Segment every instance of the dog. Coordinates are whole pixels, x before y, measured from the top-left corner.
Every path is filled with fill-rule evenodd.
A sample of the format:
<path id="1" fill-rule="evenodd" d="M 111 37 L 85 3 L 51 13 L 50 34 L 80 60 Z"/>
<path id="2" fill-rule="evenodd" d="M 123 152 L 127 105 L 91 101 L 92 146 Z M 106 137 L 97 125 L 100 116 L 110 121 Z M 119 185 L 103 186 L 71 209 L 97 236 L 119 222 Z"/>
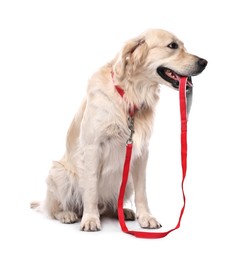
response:
<path id="1" fill-rule="evenodd" d="M 47 192 L 45 201 L 43 202 L 44 208 L 51 217 L 63 223 L 74 223 L 80 219 L 80 229 L 84 231 L 97 231 L 101 229 L 100 217 L 105 215 L 117 218 L 117 203 L 122 176 L 125 155 L 126 143 L 130 136 L 127 120 L 131 108 L 133 108 L 134 127 L 135 131 L 133 138 L 133 151 L 130 169 L 130 174 L 126 188 L 124 200 L 129 201 L 134 192 L 134 198 L 136 213 L 132 209 L 124 208 L 124 214 L 125 220 L 137 220 L 142 228 L 156 229 L 162 226 L 151 213 L 149 209 L 146 191 L 146 168 L 148 157 L 148 148 L 153 126 L 155 108 L 159 98 L 160 85 L 165 85 L 177 90 L 179 86 L 179 80 L 181 76 L 187 76 L 187 94 L 191 97 L 192 91 L 192 84 L 191 77 L 197 75 L 203 71 L 207 64 L 206 60 L 187 52 L 182 41 L 170 32 L 159 29 L 150 29 L 135 38 L 128 41 L 112 61 L 101 68 L 93 74 L 89 81 L 86 95 L 70 126 L 67 134 L 65 154 L 60 161 L 54 161 L 47 179 Z M 33 202 L 30 207 L 35 208 L 40 206 L 40 202 Z M 188 105 L 190 106 L 191 98 Z"/>

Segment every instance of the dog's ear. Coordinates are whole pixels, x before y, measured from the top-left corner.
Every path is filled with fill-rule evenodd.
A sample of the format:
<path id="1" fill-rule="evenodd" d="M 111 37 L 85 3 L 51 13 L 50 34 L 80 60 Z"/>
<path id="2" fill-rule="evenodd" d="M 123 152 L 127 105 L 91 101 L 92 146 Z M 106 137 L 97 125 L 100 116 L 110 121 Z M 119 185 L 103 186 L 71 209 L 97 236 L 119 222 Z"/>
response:
<path id="1" fill-rule="evenodd" d="M 121 80 L 123 80 L 124 76 L 131 76 L 139 66 L 143 64 L 148 54 L 148 46 L 143 36 L 143 38 L 136 38 L 127 42 L 123 48 L 121 53 L 118 58 L 116 63 L 114 65 L 114 71 L 117 77 Z"/>

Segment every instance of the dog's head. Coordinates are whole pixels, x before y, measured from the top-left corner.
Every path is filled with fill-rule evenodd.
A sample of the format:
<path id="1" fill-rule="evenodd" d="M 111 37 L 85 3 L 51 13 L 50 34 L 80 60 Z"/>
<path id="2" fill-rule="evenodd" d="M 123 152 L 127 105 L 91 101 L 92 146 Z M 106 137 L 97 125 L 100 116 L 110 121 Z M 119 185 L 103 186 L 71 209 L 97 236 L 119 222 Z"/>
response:
<path id="1" fill-rule="evenodd" d="M 116 61 L 114 65 L 114 71 L 118 79 L 121 81 L 125 79 L 130 80 L 139 77 L 139 80 L 149 81 L 153 84 L 164 84 L 177 89 L 179 85 L 179 79 L 182 75 L 188 77 L 187 86 L 188 88 L 192 86 L 191 77 L 197 75 L 203 71 L 207 65 L 207 61 L 195 55 L 193 55 L 187 52 L 182 41 L 172 34 L 166 31 L 158 29 L 153 29 L 147 31 L 138 37 L 127 42 Z"/>

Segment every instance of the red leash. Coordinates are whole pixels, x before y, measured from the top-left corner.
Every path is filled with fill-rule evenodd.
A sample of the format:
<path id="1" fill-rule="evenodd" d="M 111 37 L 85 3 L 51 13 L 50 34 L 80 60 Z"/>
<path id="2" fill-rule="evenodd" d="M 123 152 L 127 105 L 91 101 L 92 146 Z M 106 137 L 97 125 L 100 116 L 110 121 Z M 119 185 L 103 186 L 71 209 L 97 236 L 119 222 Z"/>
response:
<path id="1" fill-rule="evenodd" d="M 120 189 L 118 201 L 118 216 L 120 225 L 123 232 L 136 236 L 138 238 L 162 238 L 166 236 L 171 232 L 179 228 L 184 211 L 185 207 L 185 202 L 186 202 L 184 190 L 183 186 L 186 175 L 187 161 L 187 120 L 186 97 L 186 85 L 187 77 L 181 77 L 180 80 L 179 94 L 180 104 L 181 128 L 181 160 L 183 177 L 182 178 L 181 189 L 182 187 L 183 201 L 184 201 L 183 206 L 181 210 L 178 222 L 175 228 L 165 232 L 147 232 L 128 230 L 128 229 L 125 223 L 123 208 L 123 204 L 125 191 L 129 173 L 130 164 L 132 153 L 133 144 L 132 143 L 132 136 L 134 132 L 133 125 L 133 113 L 129 118 L 129 127 L 131 131 L 131 134 L 126 146 L 126 155 L 123 170 L 123 177 Z"/>

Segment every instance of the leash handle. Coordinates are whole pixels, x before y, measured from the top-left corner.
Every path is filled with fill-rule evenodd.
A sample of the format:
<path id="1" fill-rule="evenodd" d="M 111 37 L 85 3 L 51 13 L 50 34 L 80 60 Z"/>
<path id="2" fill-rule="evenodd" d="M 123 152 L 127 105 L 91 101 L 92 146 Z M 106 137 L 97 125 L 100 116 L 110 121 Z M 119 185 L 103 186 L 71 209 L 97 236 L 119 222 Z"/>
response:
<path id="1" fill-rule="evenodd" d="M 182 176 L 182 181 L 181 185 L 183 198 L 183 206 L 181 210 L 178 222 L 175 228 L 165 232 L 148 232 L 128 230 L 128 229 L 125 223 L 123 208 L 123 204 L 125 191 L 129 173 L 131 157 L 132 157 L 132 150 L 133 146 L 132 142 L 126 143 L 126 153 L 123 171 L 122 183 L 121 183 L 118 201 L 118 216 L 120 225 L 123 232 L 133 235 L 138 238 L 150 238 L 148 239 L 161 238 L 166 237 L 169 233 L 179 228 L 181 223 L 181 221 L 185 208 L 186 200 L 184 190 L 184 181 L 186 176 L 187 162 L 187 117 L 186 94 L 186 87 L 187 77 L 181 77 L 180 80 L 179 94 L 180 106 L 181 130 L 181 154 Z"/>

